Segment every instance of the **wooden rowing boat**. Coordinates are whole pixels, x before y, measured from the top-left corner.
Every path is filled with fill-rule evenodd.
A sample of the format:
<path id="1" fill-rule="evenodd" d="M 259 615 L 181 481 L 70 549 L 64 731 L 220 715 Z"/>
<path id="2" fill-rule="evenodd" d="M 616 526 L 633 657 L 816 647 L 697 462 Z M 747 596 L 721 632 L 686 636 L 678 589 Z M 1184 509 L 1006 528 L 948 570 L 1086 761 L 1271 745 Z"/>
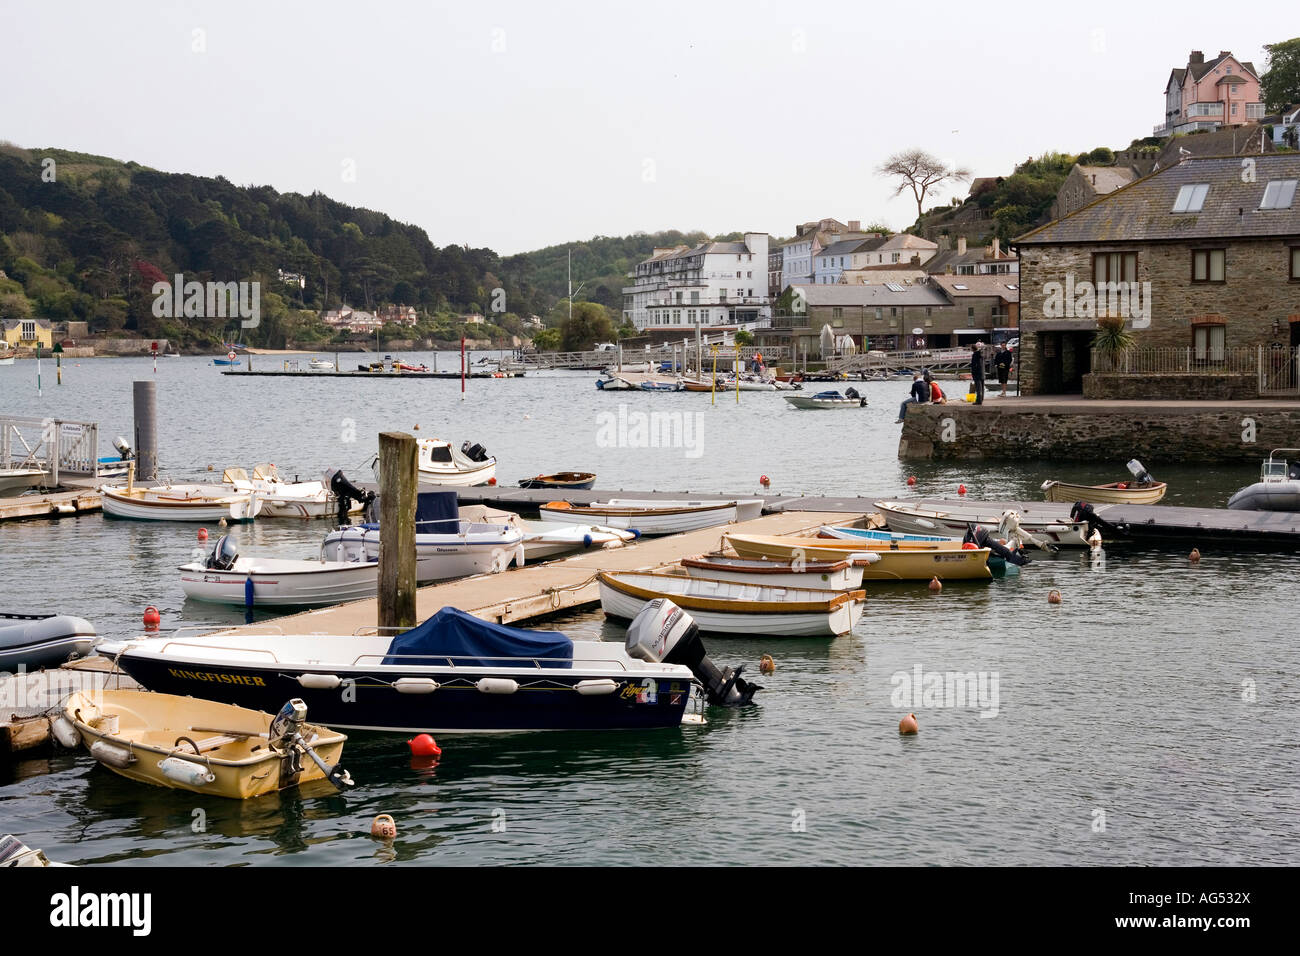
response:
<path id="1" fill-rule="evenodd" d="M 528 489 L 551 488 L 588 490 L 593 487 L 596 477 L 594 473 L 561 472 L 547 475 L 539 475 L 533 478 L 522 479 L 518 482 L 520 487 Z"/>
<path id="2" fill-rule="evenodd" d="M 706 528 L 760 517 L 763 505 L 763 499 L 746 499 L 729 501 L 610 499 L 609 501 L 582 505 L 564 501 L 549 502 L 539 508 L 539 515 L 543 521 L 571 524 L 578 520 L 617 529 L 636 529 L 643 535 L 665 535 Z"/>
<path id="3" fill-rule="evenodd" d="M 863 581 L 951 579 L 987 579 L 992 576 L 988 566 L 989 549 L 964 549 L 957 541 L 954 548 L 937 546 L 932 549 L 910 549 L 888 550 L 872 549 L 864 542 L 819 538 L 753 535 L 724 533 L 724 541 L 742 557 L 787 561 L 802 560 L 849 560 L 864 553 L 878 555 L 880 559 L 864 568 Z"/>
<path id="4" fill-rule="evenodd" d="M 849 633 L 860 617 L 865 591 L 832 591 L 760 585 L 655 572 L 599 572 L 598 577 L 602 607 L 607 616 L 630 621 L 652 600 L 666 598 L 690 615 L 704 632 L 745 636 L 828 637 Z"/>
<path id="5" fill-rule="evenodd" d="M 1100 485 L 1082 485 L 1052 480 L 1047 480 L 1041 486 L 1046 501 L 1057 502 L 1072 502 L 1081 500 L 1093 504 L 1156 504 L 1163 498 L 1167 489 L 1166 482 L 1117 482 Z"/>
<path id="6" fill-rule="evenodd" d="M 756 585 L 817 590 L 842 591 L 854 590 L 861 587 L 864 567 L 880 559 L 875 555 L 864 555 L 869 560 L 809 561 L 801 564 L 770 560 L 745 558 L 713 553 L 684 558 L 678 563 L 690 577 L 735 581 Z"/>

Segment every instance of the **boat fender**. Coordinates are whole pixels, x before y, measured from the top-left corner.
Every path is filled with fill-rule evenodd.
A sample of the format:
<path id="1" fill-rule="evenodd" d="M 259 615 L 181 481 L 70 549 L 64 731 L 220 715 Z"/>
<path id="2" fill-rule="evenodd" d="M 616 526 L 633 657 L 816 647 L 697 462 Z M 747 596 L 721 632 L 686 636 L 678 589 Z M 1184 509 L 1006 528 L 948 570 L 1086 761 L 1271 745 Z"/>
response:
<path id="1" fill-rule="evenodd" d="M 598 696 L 611 694 L 616 690 L 618 685 L 616 681 L 607 678 L 605 679 L 591 679 L 579 681 L 574 687 L 581 696 Z"/>
<path id="2" fill-rule="evenodd" d="M 342 682 L 341 678 L 332 674 L 318 674 L 304 673 L 297 676 L 297 681 L 303 688 L 312 689 L 332 690 L 340 686 Z"/>
<path id="3" fill-rule="evenodd" d="M 935 523 L 925 518 L 915 518 L 914 523 L 923 527 L 931 529 L 936 527 Z"/>
<path id="4" fill-rule="evenodd" d="M 593 543 L 593 538 L 590 533 L 586 533 L 583 537 L 583 544 L 584 548 L 590 548 Z"/>
<path id="5" fill-rule="evenodd" d="M 400 693 L 407 694 L 427 694 L 436 691 L 441 685 L 433 678 L 400 678 L 393 683 L 394 688 Z"/>
<path id="6" fill-rule="evenodd" d="M 520 688 L 517 681 L 507 678 L 481 678 L 476 685 L 479 692 L 487 694 L 513 694 Z"/>
<path id="7" fill-rule="evenodd" d="M 127 748 L 101 740 L 97 740 L 91 744 L 89 748 L 91 755 L 101 762 L 110 766 L 125 769 L 137 760 L 135 755 Z"/>
<path id="8" fill-rule="evenodd" d="M 251 575 L 246 578 L 244 585 L 244 601 L 245 607 L 251 609 L 254 605 L 254 581 Z"/>
<path id="9" fill-rule="evenodd" d="M 642 536 L 642 532 L 638 529 L 630 528 L 626 529 L 632 534 L 634 540 L 635 540 Z"/>
<path id="10" fill-rule="evenodd" d="M 50 721 L 51 731 L 58 743 L 66 749 L 74 749 L 80 745 L 81 738 L 74 724 L 65 716 L 59 715 Z"/>
<path id="11" fill-rule="evenodd" d="M 202 786 L 215 781 L 215 776 L 205 765 L 192 762 L 181 757 L 169 757 L 158 762 L 158 767 L 162 774 L 169 779 L 179 783 L 191 786 Z"/>

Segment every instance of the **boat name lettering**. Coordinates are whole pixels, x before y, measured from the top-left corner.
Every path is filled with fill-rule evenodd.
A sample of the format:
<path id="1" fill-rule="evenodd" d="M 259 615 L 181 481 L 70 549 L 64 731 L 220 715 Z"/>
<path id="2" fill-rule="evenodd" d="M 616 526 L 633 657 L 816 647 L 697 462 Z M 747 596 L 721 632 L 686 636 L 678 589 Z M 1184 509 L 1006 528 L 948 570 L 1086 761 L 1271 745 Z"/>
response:
<path id="1" fill-rule="evenodd" d="M 182 679 L 232 684 L 241 684 L 255 686 L 266 686 L 265 682 L 262 677 L 244 675 L 187 671 L 168 667 L 169 674 L 174 677 Z"/>

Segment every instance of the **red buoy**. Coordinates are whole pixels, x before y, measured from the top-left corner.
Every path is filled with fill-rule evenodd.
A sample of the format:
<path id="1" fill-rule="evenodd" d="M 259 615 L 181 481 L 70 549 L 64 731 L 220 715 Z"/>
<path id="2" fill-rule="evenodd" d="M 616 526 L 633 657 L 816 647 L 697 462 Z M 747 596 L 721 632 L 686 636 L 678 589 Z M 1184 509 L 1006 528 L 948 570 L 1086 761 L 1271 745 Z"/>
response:
<path id="1" fill-rule="evenodd" d="M 488 479 L 488 486 L 494 486 L 497 484 L 497 480 L 494 476 Z"/>
<path id="2" fill-rule="evenodd" d="M 426 733 L 422 733 L 407 741 L 409 747 L 413 756 L 436 757 L 441 755 L 442 751 L 432 736 Z"/>
<path id="3" fill-rule="evenodd" d="M 208 540 L 209 535 L 206 528 L 199 528 L 197 533 L 197 537 L 199 541 L 204 541 Z"/>
<path id="4" fill-rule="evenodd" d="M 770 486 L 770 481 L 769 477 L 765 475 L 761 475 L 759 480 L 760 484 L 764 487 Z"/>
<path id="5" fill-rule="evenodd" d="M 958 491 L 959 496 L 964 496 L 967 492 L 967 487 L 963 484 L 959 484 Z"/>
<path id="6" fill-rule="evenodd" d="M 913 475 L 908 477 L 907 482 L 906 482 L 908 486 L 915 486 L 917 482 L 917 478 Z"/>
<path id="7" fill-rule="evenodd" d="M 914 714 L 910 713 L 899 721 L 899 731 L 900 735 L 916 735 L 919 731 L 918 723 Z"/>
<path id="8" fill-rule="evenodd" d="M 977 550 L 978 546 L 973 542 L 966 541 L 968 542 L 963 542 L 962 547 L 963 550 Z"/>
<path id="9" fill-rule="evenodd" d="M 155 606 L 147 606 L 143 615 L 143 623 L 146 630 L 157 630 L 160 624 L 160 613 Z"/>

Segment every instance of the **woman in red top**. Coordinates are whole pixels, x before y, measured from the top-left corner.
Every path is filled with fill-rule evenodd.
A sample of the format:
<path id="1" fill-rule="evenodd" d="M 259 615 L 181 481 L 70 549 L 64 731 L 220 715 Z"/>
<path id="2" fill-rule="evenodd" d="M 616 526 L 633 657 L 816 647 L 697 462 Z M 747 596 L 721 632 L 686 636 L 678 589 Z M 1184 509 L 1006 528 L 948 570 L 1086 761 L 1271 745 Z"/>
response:
<path id="1" fill-rule="evenodd" d="M 931 394 L 931 404 L 946 404 L 946 398 L 938 384 L 937 381 L 931 380 L 930 384 Z"/>

